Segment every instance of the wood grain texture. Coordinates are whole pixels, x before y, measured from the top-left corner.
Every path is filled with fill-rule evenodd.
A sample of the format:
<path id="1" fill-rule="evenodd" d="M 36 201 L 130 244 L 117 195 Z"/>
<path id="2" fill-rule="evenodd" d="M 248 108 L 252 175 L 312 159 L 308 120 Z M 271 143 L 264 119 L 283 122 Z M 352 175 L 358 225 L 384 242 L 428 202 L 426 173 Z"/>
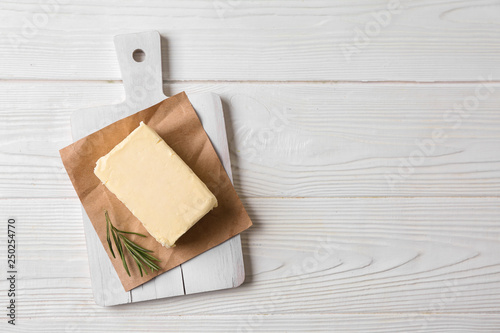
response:
<path id="1" fill-rule="evenodd" d="M 380 13 L 387 10 L 389 0 L 360 0 L 345 2 L 323 1 L 287 1 L 285 6 L 282 1 L 151 1 L 134 0 L 118 6 L 116 1 L 59 0 L 60 6 L 34 0 L 1 2 L 2 23 L 0 27 L 0 79 L 117 80 L 121 78 L 115 57 L 112 39 L 113 35 L 156 29 L 164 36 L 164 78 L 170 80 L 258 80 L 281 81 L 285 80 L 412 81 L 477 81 L 479 77 L 492 74 L 497 80 L 500 75 L 500 32 L 498 28 L 498 13 L 500 6 L 497 0 L 480 0 L 398 1 L 397 12 L 386 19 Z"/>
<path id="2" fill-rule="evenodd" d="M 494 314 L 435 314 L 431 316 L 424 314 L 417 314 L 411 316 L 396 314 L 337 314 L 289 315 L 261 315 L 257 314 L 252 316 L 240 315 L 207 315 L 185 316 L 154 316 L 142 315 L 143 323 L 137 324 L 129 318 L 121 318 L 114 323 L 104 318 L 95 318 L 89 319 L 78 316 L 64 320 L 42 319 L 36 322 L 41 325 L 29 322 L 22 326 L 26 331 L 49 332 L 63 328 L 65 332 L 94 332 L 99 329 L 108 332 L 122 332 L 130 330 L 137 332 L 225 332 L 284 332 L 285 328 L 287 332 L 362 332 L 391 333 L 407 332 L 411 333 L 422 332 L 436 333 L 445 331 L 461 333 L 482 332 L 496 333 L 500 323 L 498 316 Z"/>
<path id="3" fill-rule="evenodd" d="M 500 314 L 500 225 L 500 198 L 315 198 L 291 199 L 248 198 L 243 201 L 255 223 L 251 230 L 242 234 L 247 280 L 240 288 L 202 294 L 197 294 L 103 309 L 95 305 L 92 294 L 78 199 L 49 199 L 0 199 L 1 219 L 7 219 L 6 213 L 18 218 L 19 258 L 19 286 L 20 323 L 51 318 L 70 319 L 76 316 L 115 320 L 146 315 L 163 319 L 163 315 L 217 315 L 355 313 L 405 313 L 409 315 L 419 313 L 487 313 Z M 0 280 L 0 297 L 6 298 L 7 280 Z M 0 269 L 5 270 L 5 250 L 0 255 Z"/>
<path id="4" fill-rule="evenodd" d="M 359 197 L 384 196 L 498 196 L 500 192 L 500 113 L 500 84 L 491 84 L 492 93 L 478 104 L 476 109 L 466 112 L 463 117 L 452 109 L 475 94 L 477 84 L 264 84 L 202 84 L 187 83 L 170 85 L 164 89 L 170 95 L 184 90 L 192 94 L 213 91 L 221 96 L 226 119 L 235 187 L 242 197 L 306 196 L 311 197 L 340 196 Z M 74 192 L 62 166 L 57 151 L 71 142 L 69 116 L 74 109 L 100 104 L 111 104 L 122 99 L 123 89 L 119 83 L 24 83 L 0 82 L 0 153 L 2 160 L 0 167 L 0 196 L 4 198 L 15 197 L 74 197 Z M 433 130 L 442 129 L 448 139 L 429 148 L 420 148 L 420 144 L 431 139 Z M 414 152 L 432 149 L 418 164 L 411 165 L 412 169 L 404 167 Z M 400 176 L 393 184 L 387 180 Z"/>

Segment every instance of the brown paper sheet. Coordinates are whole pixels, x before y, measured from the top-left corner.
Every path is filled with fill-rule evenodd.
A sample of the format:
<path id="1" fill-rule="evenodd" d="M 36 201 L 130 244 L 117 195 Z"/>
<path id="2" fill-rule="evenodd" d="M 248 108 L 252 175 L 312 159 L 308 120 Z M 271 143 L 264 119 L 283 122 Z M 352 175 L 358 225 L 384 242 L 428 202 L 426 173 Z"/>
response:
<path id="1" fill-rule="evenodd" d="M 130 290 L 206 251 L 225 241 L 250 227 L 252 223 L 197 116 L 185 93 L 180 93 L 156 105 L 118 121 L 60 150 L 61 158 L 76 191 L 126 291 Z M 98 159 L 107 153 L 137 127 L 141 121 L 153 128 L 192 169 L 214 194 L 218 201 L 218 207 L 205 216 L 177 241 L 176 247 L 168 249 L 159 244 L 146 230 L 139 221 L 99 180 L 94 174 L 93 170 Z M 149 236 L 145 238 L 130 234 L 130 239 L 144 247 L 153 250 L 155 256 L 161 260 L 160 271 L 141 277 L 135 262 L 127 255 L 127 263 L 132 277 L 128 276 L 117 253 L 117 259 L 113 258 L 107 244 L 104 209 L 108 210 L 112 223 L 119 229 L 141 233 Z"/>

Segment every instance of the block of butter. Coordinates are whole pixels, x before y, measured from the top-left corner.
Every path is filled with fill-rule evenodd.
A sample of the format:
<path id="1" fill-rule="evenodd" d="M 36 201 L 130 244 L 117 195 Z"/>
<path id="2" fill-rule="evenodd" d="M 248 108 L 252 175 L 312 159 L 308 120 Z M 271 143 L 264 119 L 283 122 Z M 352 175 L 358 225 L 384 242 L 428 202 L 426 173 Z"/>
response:
<path id="1" fill-rule="evenodd" d="M 217 199 L 206 186 L 189 167 L 167 144 L 153 129 L 141 122 L 139 126 L 107 154 L 97 161 L 94 173 L 101 181 L 141 222 L 149 233 L 160 243 L 166 247 L 173 247 L 177 239 L 217 205 Z"/>

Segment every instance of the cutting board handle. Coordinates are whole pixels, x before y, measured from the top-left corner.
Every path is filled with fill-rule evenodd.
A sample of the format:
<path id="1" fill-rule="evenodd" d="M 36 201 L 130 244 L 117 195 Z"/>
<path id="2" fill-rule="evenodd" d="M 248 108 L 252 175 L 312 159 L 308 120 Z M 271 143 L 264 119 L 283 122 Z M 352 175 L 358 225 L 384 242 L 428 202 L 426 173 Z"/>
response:
<path id="1" fill-rule="evenodd" d="M 134 105 L 140 108 L 145 108 L 151 106 L 151 101 L 158 102 L 166 98 L 163 91 L 161 51 L 161 42 L 160 35 L 156 30 L 138 33 L 118 35 L 114 37 L 114 41 L 121 72 L 126 95 L 125 103 Z"/>

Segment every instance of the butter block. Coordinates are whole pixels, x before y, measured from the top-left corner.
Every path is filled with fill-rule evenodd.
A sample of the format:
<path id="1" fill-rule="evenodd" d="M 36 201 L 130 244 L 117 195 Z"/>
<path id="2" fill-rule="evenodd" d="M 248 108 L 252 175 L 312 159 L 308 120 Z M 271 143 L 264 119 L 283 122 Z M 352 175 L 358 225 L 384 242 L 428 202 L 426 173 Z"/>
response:
<path id="1" fill-rule="evenodd" d="M 153 129 L 141 122 L 139 126 L 107 154 L 97 161 L 94 173 L 101 181 L 141 222 L 149 233 L 160 243 L 166 247 L 173 247 L 178 238 L 182 235 L 212 209 L 217 206 L 217 199 L 206 186 L 190 168 L 165 142 Z"/>

